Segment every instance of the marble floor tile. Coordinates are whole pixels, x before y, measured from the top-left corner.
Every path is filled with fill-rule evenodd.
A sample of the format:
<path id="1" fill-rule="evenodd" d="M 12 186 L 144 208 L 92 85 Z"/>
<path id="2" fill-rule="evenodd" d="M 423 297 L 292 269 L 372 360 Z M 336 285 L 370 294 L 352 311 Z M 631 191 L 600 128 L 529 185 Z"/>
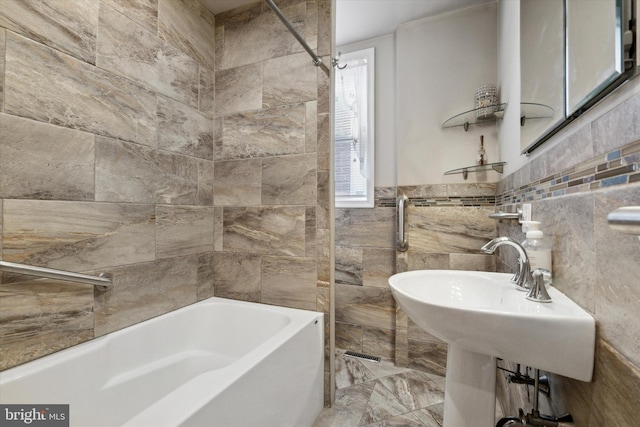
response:
<path id="1" fill-rule="evenodd" d="M 441 427 L 443 418 L 444 378 L 442 377 L 395 366 L 392 360 L 386 359 L 376 362 L 345 356 L 343 350 L 337 350 L 336 355 L 336 398 L 332 407 L 324 409 L 316 419 L 313 427 L 388 427 L 395 426 L 414 427 Z"/>

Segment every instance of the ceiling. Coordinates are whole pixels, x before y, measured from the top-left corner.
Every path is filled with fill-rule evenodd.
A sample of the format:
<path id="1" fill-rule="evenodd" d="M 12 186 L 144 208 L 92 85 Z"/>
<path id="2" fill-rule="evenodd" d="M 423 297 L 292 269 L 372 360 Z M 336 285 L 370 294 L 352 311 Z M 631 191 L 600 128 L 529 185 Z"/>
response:
<path id="1" fill-rule="evenodd" d="M 339 46 L 392 33 L 399 24 L 422 18 L 460 9 L 478 4 L 491 2 L 494 0 L 336 0 L 336 45 Z"/>
<path id="2" fill-rule="evenodd" d="M 392 33 L 399 24 L 417 19 L 444 13 L 483 3 L 491 2 L 496 0 L 336 0 L 336 44 L 340 46 Z M 199 0 L 204 5 L 215 14 L 256 2 L 256 0 Z"/>

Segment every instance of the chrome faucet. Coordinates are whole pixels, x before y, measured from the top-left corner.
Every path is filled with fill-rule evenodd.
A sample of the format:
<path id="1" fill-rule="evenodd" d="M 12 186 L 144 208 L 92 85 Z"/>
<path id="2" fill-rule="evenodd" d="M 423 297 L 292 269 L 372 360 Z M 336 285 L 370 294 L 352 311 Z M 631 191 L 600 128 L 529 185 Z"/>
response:
<path id="1" fill-rule="evenodd" d="M 517 241 L 508 237 L 497 237 L 486 244 L 480 249 L 487 254 L 493 254 L 498 247 L 504 245 L 512 246 L 518 251 L 519 257 L 519 267 L 518 269 L 512 278 L 511 281 L 516 284 L 516 289 L 528 292 L 532 285 L 533 281 L 531 270 L 530 263 L 525 250 Z"/>

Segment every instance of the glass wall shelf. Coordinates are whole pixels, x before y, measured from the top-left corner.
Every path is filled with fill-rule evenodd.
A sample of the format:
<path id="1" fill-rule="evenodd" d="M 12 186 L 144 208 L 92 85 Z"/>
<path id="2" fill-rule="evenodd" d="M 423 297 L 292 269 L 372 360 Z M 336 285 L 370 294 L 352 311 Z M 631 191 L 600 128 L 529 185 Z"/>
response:
<path id="1" fill-rule="evenodd" d="M 468 173 L 472 173 L 491 170 L 495 171 L 499 173 L 503 173 L 504 166 L 507 162 L 497 162 L 481 165 L 475 165 L 446 171 L 443 175 L 461 174 L 463 175 L 463 179 L 467 180 Z"/>
<path id="2" fill-rule="evenodd" d="M 472 125 L 492 122 L 499 118 L 502 118 L 504 110 L 507 104 L 505 103 L 495 105 L 496 111 L 490 115 L 485 117 L 477 117 L 477 110 L 485 110 L 487 107 L 476 108 L 459 114 L 448 119 L 442 124 L 442 128 L 458 127 L 462 126 L 466 132 L 471 124 Z"/>
<path id="3" fill-rule="evenodd" d="M 486 107 L 478 108 L 461 113 L 448 119 L 442 124 L 442 128 L 459 127 L 463 127 L 465 131 L 468 131 L 468 127 L 472 125 L 492 122 L 503 117 L 506 103 L 496 104 L 497 111 L 486 117 L 477 117 L 476 111 L 488 108 Z M 521 119 L 521 126 L 524 126 L 526 120 L 531 119 L 542 119 L 551 118 L 555 112 L 552 107 L 543 104 L 528 102 L 522 102 L 520 115 Z"/>
<path id="4" fill-rule="evenodd" d="M 554 109 L 551 107 L 543 104 L 526 102 L 521 102 L 521 126 L 525 126 L 525 121 L 531 119 L 544 119 L 551 118 L 554 113 Z"/>

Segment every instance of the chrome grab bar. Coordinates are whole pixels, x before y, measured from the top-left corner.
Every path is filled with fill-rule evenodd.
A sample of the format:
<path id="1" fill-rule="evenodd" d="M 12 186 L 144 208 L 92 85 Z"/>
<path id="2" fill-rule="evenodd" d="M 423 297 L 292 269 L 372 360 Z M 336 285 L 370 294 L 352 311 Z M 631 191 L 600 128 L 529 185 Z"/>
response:
<path id="1" fill-rule="evenodd" d="M 608 214 L 607 219 L 609 226 L 615 230 L 624 233 L 640 236 L 640 206 L 631 206 L 627 207 L 623 207 L 616 209 Z"/>
<path id="2" fill-rule="evenodd" d="M 53 269 L 22 264 L 3 261 L 0 261 L 0 271 L 34 276 L 38 277 L 82 283 L 94 285 L 99 291 L 105 291 L 113 286 L 113 275 L 109 273 L 102 273 L 98 276 Z"/>
<path id="3" fill-rule="evenodd" d="M 409 246 L 408 239 L 408 232 L 406 231 L 407 219 L 407 212 L 406 205 L 408 201 L 408 197 L 406 195 L 402 195 L 397 198 L 397 216 L 398 222 L 397 239 L 396 246 L 398 251 L 403 252 L 407 251 Z"/>
<path id="4" fill-rule="evenodd" d="M 489 218 L 499 220 L 512 219 L 516 219 L 520 222 L 522 222 L 523 218 L 523 214 L 522 209 L 518 208 L 516 212 L 510 213 L 512 212 L 503 212 L 501 211 L 488 214 Z"/>

